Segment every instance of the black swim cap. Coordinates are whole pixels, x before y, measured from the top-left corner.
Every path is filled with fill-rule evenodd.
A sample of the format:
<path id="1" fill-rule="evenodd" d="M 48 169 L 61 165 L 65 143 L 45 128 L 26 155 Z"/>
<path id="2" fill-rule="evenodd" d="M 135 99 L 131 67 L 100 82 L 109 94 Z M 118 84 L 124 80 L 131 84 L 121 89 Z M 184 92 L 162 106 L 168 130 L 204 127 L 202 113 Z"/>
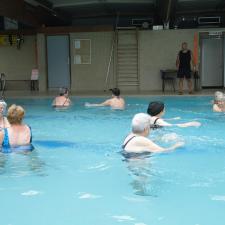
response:
<path id="1" fill-rule="evenodd" d="M 147 112 L 149 115 L 154 116 L 158 115 L 159 113 L 163 111 L 164 107 L 164 103 L 162 102 L 151 102 L 148 107 Z"/>
<path id="2" fill-rule="evenodd" d="M 114 88 L 112 89 L 108 89 L 113 92 L 111 93 L 116 96 L 120 96 L 120 89 L 118 88 Z"/>

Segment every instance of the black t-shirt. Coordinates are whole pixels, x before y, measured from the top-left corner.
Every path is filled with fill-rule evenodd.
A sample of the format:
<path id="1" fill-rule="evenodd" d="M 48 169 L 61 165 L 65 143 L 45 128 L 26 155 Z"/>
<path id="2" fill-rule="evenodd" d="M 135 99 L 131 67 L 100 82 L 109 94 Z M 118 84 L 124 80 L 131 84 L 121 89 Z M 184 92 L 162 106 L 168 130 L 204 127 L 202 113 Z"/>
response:
<path id="1" fill-rule="evenodd" d="M 182 49 L 179 53 L 179 61 L 180 61 L 179 65 L 179 69 L 186 69 L 191 70 L 191 63 L 190 65 L 191 59 L 191 52 L 189 49 L 187 52 L 183 52 Z"/>

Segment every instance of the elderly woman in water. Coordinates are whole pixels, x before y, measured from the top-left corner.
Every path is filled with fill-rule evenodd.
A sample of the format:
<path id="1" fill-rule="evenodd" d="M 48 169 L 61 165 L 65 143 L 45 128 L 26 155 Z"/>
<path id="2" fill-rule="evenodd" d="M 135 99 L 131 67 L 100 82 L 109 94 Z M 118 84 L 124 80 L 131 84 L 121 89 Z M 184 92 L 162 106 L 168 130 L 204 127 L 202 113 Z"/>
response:
<path id="1" fill-rule="evenodd" d="M 225 97 L 223 93 L 219 91 L 216 91 L 214 95 L 213 110 L 215 112 L 225 112 Z"/>
<path id="2" fill-rule="evenodd" d="M 0 143 L 2 146 L 2 152 L 7 152 L 7 153 L 12 151 L 21 150 L 28 151 L 33 150 L 33 146 L 31 145 L 32 139 L 32 137 L 31 128 L 27 125 L 23 123 L 23 120 L 25 113 L 24 109 L 20 106 L 14 104 L 8 108 L 7 118 L 11 126 L 7 128 L 4 128 L 0 133 Z"/>
<path id="3" fill-rule="evenodd" d="M 4 116 L 7 106 L 6 102 L 4 100 L 0 100 L 0 129 L 3 129 L 9 127 L 10 125 L 6 117 L 4 117 Z"/>
<path id="4" fill-rule="evenodd" d="M 174 144 L 174 145 L 167 148 L 162 147 L 154 143 L 153 141 L 148 138 L 151 129 L 150 126 L 151 119 L 149 115 L 144 113 L 138 113 L 133 117 L 131 127 L 132 125 L 132 131 L 125 139 L 122 146 L 124 153 L 157 153 L 169 151 L 174 150 L 177 148 L 181 147 L 185 144 L 182 142 L 178 142 Z"/>

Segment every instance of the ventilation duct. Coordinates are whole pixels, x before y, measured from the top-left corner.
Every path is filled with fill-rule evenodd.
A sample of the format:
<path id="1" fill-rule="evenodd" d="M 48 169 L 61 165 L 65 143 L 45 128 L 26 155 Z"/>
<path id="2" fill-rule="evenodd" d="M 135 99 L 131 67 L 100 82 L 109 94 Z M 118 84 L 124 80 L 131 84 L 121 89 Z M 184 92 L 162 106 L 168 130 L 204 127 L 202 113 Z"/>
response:
<path id="1" fill-rule="evenodd" d="M 221 18 L 220 16 L 217 16 L 213 17 L 198 17 L 198 24 L 201 25 L 205 25 L 209 24 L 216 25 L 221 23 Z"/>

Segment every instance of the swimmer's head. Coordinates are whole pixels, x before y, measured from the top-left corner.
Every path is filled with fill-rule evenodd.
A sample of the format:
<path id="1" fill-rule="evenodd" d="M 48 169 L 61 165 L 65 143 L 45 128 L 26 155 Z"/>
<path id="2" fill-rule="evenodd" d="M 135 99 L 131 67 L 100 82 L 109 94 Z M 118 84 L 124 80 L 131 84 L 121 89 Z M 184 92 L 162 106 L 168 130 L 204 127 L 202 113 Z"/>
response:
<path id="1" fill-rule="evenodd" d="M 163 112 L 165 108 L 164 103 L 159 101 L 157 102 L 150 102 L 147 110 L 147 113 L 152 116 L 155 116 Z"/>
<path id="2" fill-rule="evenodd" d="M 25 114 L 25 112 L 23 108 L 23 107 L 14 104 L 10 106 L 8 110 L 7 117 L 8 120 L 10 124 L 21 124 Z"/>
<path id="3" fill-rule="evenodd" d="M 112 93 L 113 95 L 118 97 L 119 95 L 120 97 L 120 89 L 118 88 L 112 88 L 114 89 L 109 89 Z"/>
<path id="4" fill-rule="evenodd" d="M 4 100 L 0 100 L 0 114 L 3 115 L 6 113 L 7 104 Z"/>
<path id="5" fill-rule="evenodd" d="M 225 101 L 225 97 L 223 93 L 219 91 L 216 91 L 214 95 L 214 100 L 218 102 L 219 101 Z"/>
<path id="6" fill-rule="evenodd" d="M 59 95 L 62 96 L 68 94 L 68 88 L 60 88 L 59 91 Z"/>
<path id="7" fill-rule="evenodd" d="M 135 133 L 139 134 L 144 132 L 147 131 L 147 135 L 148 135 L 150 128 L 150 116 L 147 114 L 143 113 L 139 113 L 135 115 L 132 120 L 132 132 Z"/>

